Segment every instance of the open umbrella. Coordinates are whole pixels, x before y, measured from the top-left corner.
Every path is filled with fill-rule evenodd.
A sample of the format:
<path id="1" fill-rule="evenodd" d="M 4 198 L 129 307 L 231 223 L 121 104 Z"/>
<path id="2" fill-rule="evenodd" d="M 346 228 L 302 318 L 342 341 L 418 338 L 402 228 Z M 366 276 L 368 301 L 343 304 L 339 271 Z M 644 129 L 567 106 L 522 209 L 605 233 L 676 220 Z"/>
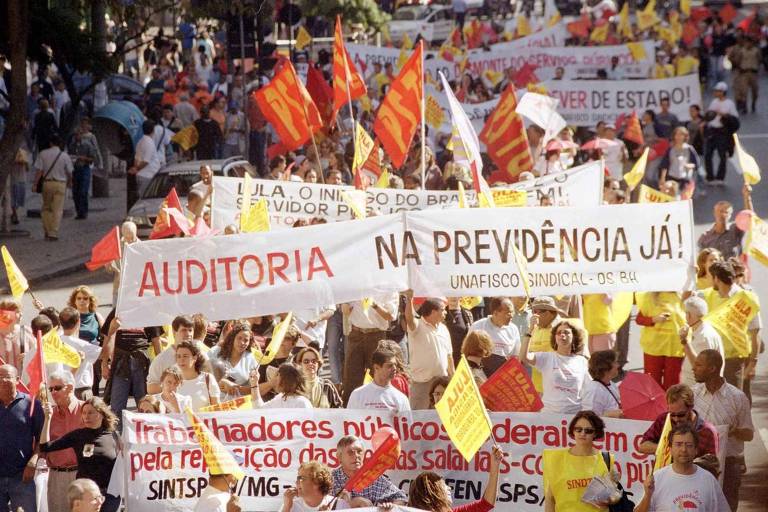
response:
<path id="1" fill-rule="evenodd" d="M 578 145 L 571 141 L 558 139 L 554 139 L 547 143 L 545 150 L 548 151 L 562 151 L 570 149 L 577 149 Z"/>
<path id="2" fill-rule="evenodd" d="M 636 372 L 628 372 L 620 386 L 621 405 L 625 418 L 650 421 L 654 420 L 661 414 L 667 412 L 667 407 L 664 390 L 650 375 Z"/>
<path id="3" fill-rule="evenodd" d="M 598 137 L 589 141 L 581 146 L 581 150 L 586 150 L 605 149 L 619 144 L 619 141 L 602 138 Z"/>

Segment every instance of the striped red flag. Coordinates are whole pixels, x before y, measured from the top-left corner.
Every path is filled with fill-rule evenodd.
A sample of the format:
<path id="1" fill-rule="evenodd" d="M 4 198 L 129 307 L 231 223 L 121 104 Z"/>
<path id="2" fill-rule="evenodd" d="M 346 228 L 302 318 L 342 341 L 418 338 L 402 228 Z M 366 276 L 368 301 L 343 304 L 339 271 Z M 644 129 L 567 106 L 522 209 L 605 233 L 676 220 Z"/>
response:
<path id="1" fill-rule="evenodd" d="M 517 177 L 521 172 L 533 170 L 533 160 L 531 156 L 525 127 L 521 116 L 515 112 L 517 101 L 514 85 L 510 84 L 502 95 L 496 108 L 486 122 L 483 129 L 479 135 L 480 140 L 487 145 L 487 153 L 496 166 L 507 173 L 511 177 Z"/>

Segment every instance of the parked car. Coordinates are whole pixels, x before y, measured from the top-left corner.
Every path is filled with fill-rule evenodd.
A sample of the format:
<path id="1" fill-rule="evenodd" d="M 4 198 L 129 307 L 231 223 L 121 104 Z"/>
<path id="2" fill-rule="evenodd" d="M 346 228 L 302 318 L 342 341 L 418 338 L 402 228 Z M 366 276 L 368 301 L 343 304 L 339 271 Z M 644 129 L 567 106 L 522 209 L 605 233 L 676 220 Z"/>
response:
<path id="1" fill-rule="evenodd" d="M 140 109 L 144 109 L 144 98 L 145 88 L 142 83 L 129 76 L 120 74 L 113 74 L 106 78 L 107 94 L 108 101 L 121 101 L 119 100 L 129 101 L 137 105 Z M 94 100 L 93 89 L 89 93 L 84 96 L 82 100 L 85 104 L 86 111 L 89 115 L 93 115 Z"/>
<path id="2" fill-rule="evenodd" d="M 397 9 L 388 25 L 391 38 L 394 44 L 399 44 L 407 33 L 411 40 L 415 40 L 419 35 L 427 42 L 441 42 L 447 39 L 453 30 L 454 24 L 452 9 L 448 6 L 431 4 L 433 5 L 410 5 L 401 7 Z"/>
<path id="3" fill-rule="evenodd" d="M 185 200 L 193 184 L 199 181 L 199 170 L 202 165 L 209 165 L 215 176 L 242 177 L 248 172 L 254 178 L 258 177 L 257 169 L 241 156 L 235 156 L 227 159 L 217 160 L 198 160 L 171 164 L 159 170 L 151 180 L 142 194 L 141 198 L 131 207 L 125 220 L 136 223 L 139 237 L 146 238 L 151 232 L 158 212 L 166 196 L 175 187 L 182 206 L 185 207 Z"/>

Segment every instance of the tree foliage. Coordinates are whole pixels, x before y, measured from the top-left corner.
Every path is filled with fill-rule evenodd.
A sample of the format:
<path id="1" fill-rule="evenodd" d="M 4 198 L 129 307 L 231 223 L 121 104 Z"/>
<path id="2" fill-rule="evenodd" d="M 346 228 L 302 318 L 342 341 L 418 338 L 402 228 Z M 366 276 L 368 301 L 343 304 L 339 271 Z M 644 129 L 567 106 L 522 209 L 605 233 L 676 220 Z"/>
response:
<path id="1" fill-rule="evenodd" d="M 390 19 L 389 15 L 380 9 L 377 2 L 373 0 L 302 0 L 299 2 L 305 15 L 312 16 L 323 16 L 332 19 L 340 14 L 345 24 L 359 23 L 363 25 L 367 28 L 378 30 Z"/>

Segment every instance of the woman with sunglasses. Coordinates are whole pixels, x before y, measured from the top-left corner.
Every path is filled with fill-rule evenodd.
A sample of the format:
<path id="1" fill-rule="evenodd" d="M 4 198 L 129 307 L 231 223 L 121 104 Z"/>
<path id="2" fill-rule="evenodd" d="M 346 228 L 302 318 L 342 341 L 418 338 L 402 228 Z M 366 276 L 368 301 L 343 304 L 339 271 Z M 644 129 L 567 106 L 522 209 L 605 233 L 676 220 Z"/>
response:
<path id="1" fill-rule="evenodd" d="M 430 512 L 487 512 L 494 509 L 498 492 L 498 480 L 501 462 L 505 453 L 495 444 L 492 449 L 492 455 L 490 462 L 488 483 L 480 500 L 464 505 L 452 508 L 452 490 L 441 476 L 431 471 L 424 472 L 417 476 L 410 484 L 409 489 L 408 506 Z"/>
<path id="2" fill-rule="evenodd" d="M 73 430 L 53 441 L 49 442 L 50 436 L 50 426 L 53 410 L 50 402 L 44 406 L 45 418 L 40 439 L 40 450 L 45 453 L 71 448 L 74 450 L 77 460 L 77 478 L 88 478 L 96 482 L 102 493 L 106 498 L 101 507 L 101 512 L 114 512 L 118 510 L 120 503 L 120 499 L 106 493 L 110 480 L 113 468 L 120 446 L 120 441 L 116 429 L 118 419 L 108 406 L 98 396 L 85 401 L 82 407 L 82 419 L 84 427 Z"/>
<path id="3" fill-rule="evenodd" d="M 545 449 L 543 455 L 543 477 L 545 497 L 545 512 L 587 512 L 608 511 L 608 502 L 600 508 L 580 501 L 592 477 L 610 474 L 609 469 L 606 465 L 602 453 L 593 446 L 594 442 L 604 437 L 605 426 L 603 420 L 592 411 L 581 411 L 576 414 L 571 421 L 568 428 L 569 437 L 576 443 L 569 448 L 557 449 Z M 611 469 L 614 463 L 612 455 L 610 461 Z"/>
<path id="4" fill-rule="evenodd" d="M 542 376 L 542 399 L 544 406 L 541 411 L 564 414 L 573 414 L 581 410 L 584 386 L 588 375 L 588 361 L 581 353 L 584 347 L 582 331 L 570 320 L 562 320 L 551 329 L 550 344 L 554 352 L 528 352 L 531 338 L 530 334 L 538 324 L 538 315 L 534 314 L 531 319 L 531 328 L 528 335 L 524 337 L 520 351 L 520 359 L 529 365 L 534 367 L 540 371 Z"/>
<path id="5" fill-rule="evenodd" d="M 305 382 L 305 394 L 312 404 L 313 408 L 342 408 L 343 404 L 341 399 L 335 386 L 329 379 L 319 377 L 318 373 L 323 363 L 320 353 L 314 347 L 305 347 L 299 351 L 295 358 L 298 365 L 304 376 Z"/>
<path id="6" fill-rule="evenodd" d="M 309 512 L 323 510 L 330 510 L 335 498 L 330 494 L 333 484 L 331 473 L 328 467 L 316 461 L 309 461 L 300 465 L 296 481 L 296 486 L 287 489 L 284 494 L 283 504 L 279 512 Z M 343 499 L 337 499 L 333 509 L 347 509 L 350 505 Z"/>
<path id="7" fill-rule="evenodd" d="M 251 372 L 259 366 L 251 350 L 254 340 L 250 324 L 244 321 L 238 321 L 232 325 L 221 343 L 210 350 L 208 355 L 220 388 L 223 393 L 222 401 L 232 400 L 250 393 L 249 378 Z"/>

